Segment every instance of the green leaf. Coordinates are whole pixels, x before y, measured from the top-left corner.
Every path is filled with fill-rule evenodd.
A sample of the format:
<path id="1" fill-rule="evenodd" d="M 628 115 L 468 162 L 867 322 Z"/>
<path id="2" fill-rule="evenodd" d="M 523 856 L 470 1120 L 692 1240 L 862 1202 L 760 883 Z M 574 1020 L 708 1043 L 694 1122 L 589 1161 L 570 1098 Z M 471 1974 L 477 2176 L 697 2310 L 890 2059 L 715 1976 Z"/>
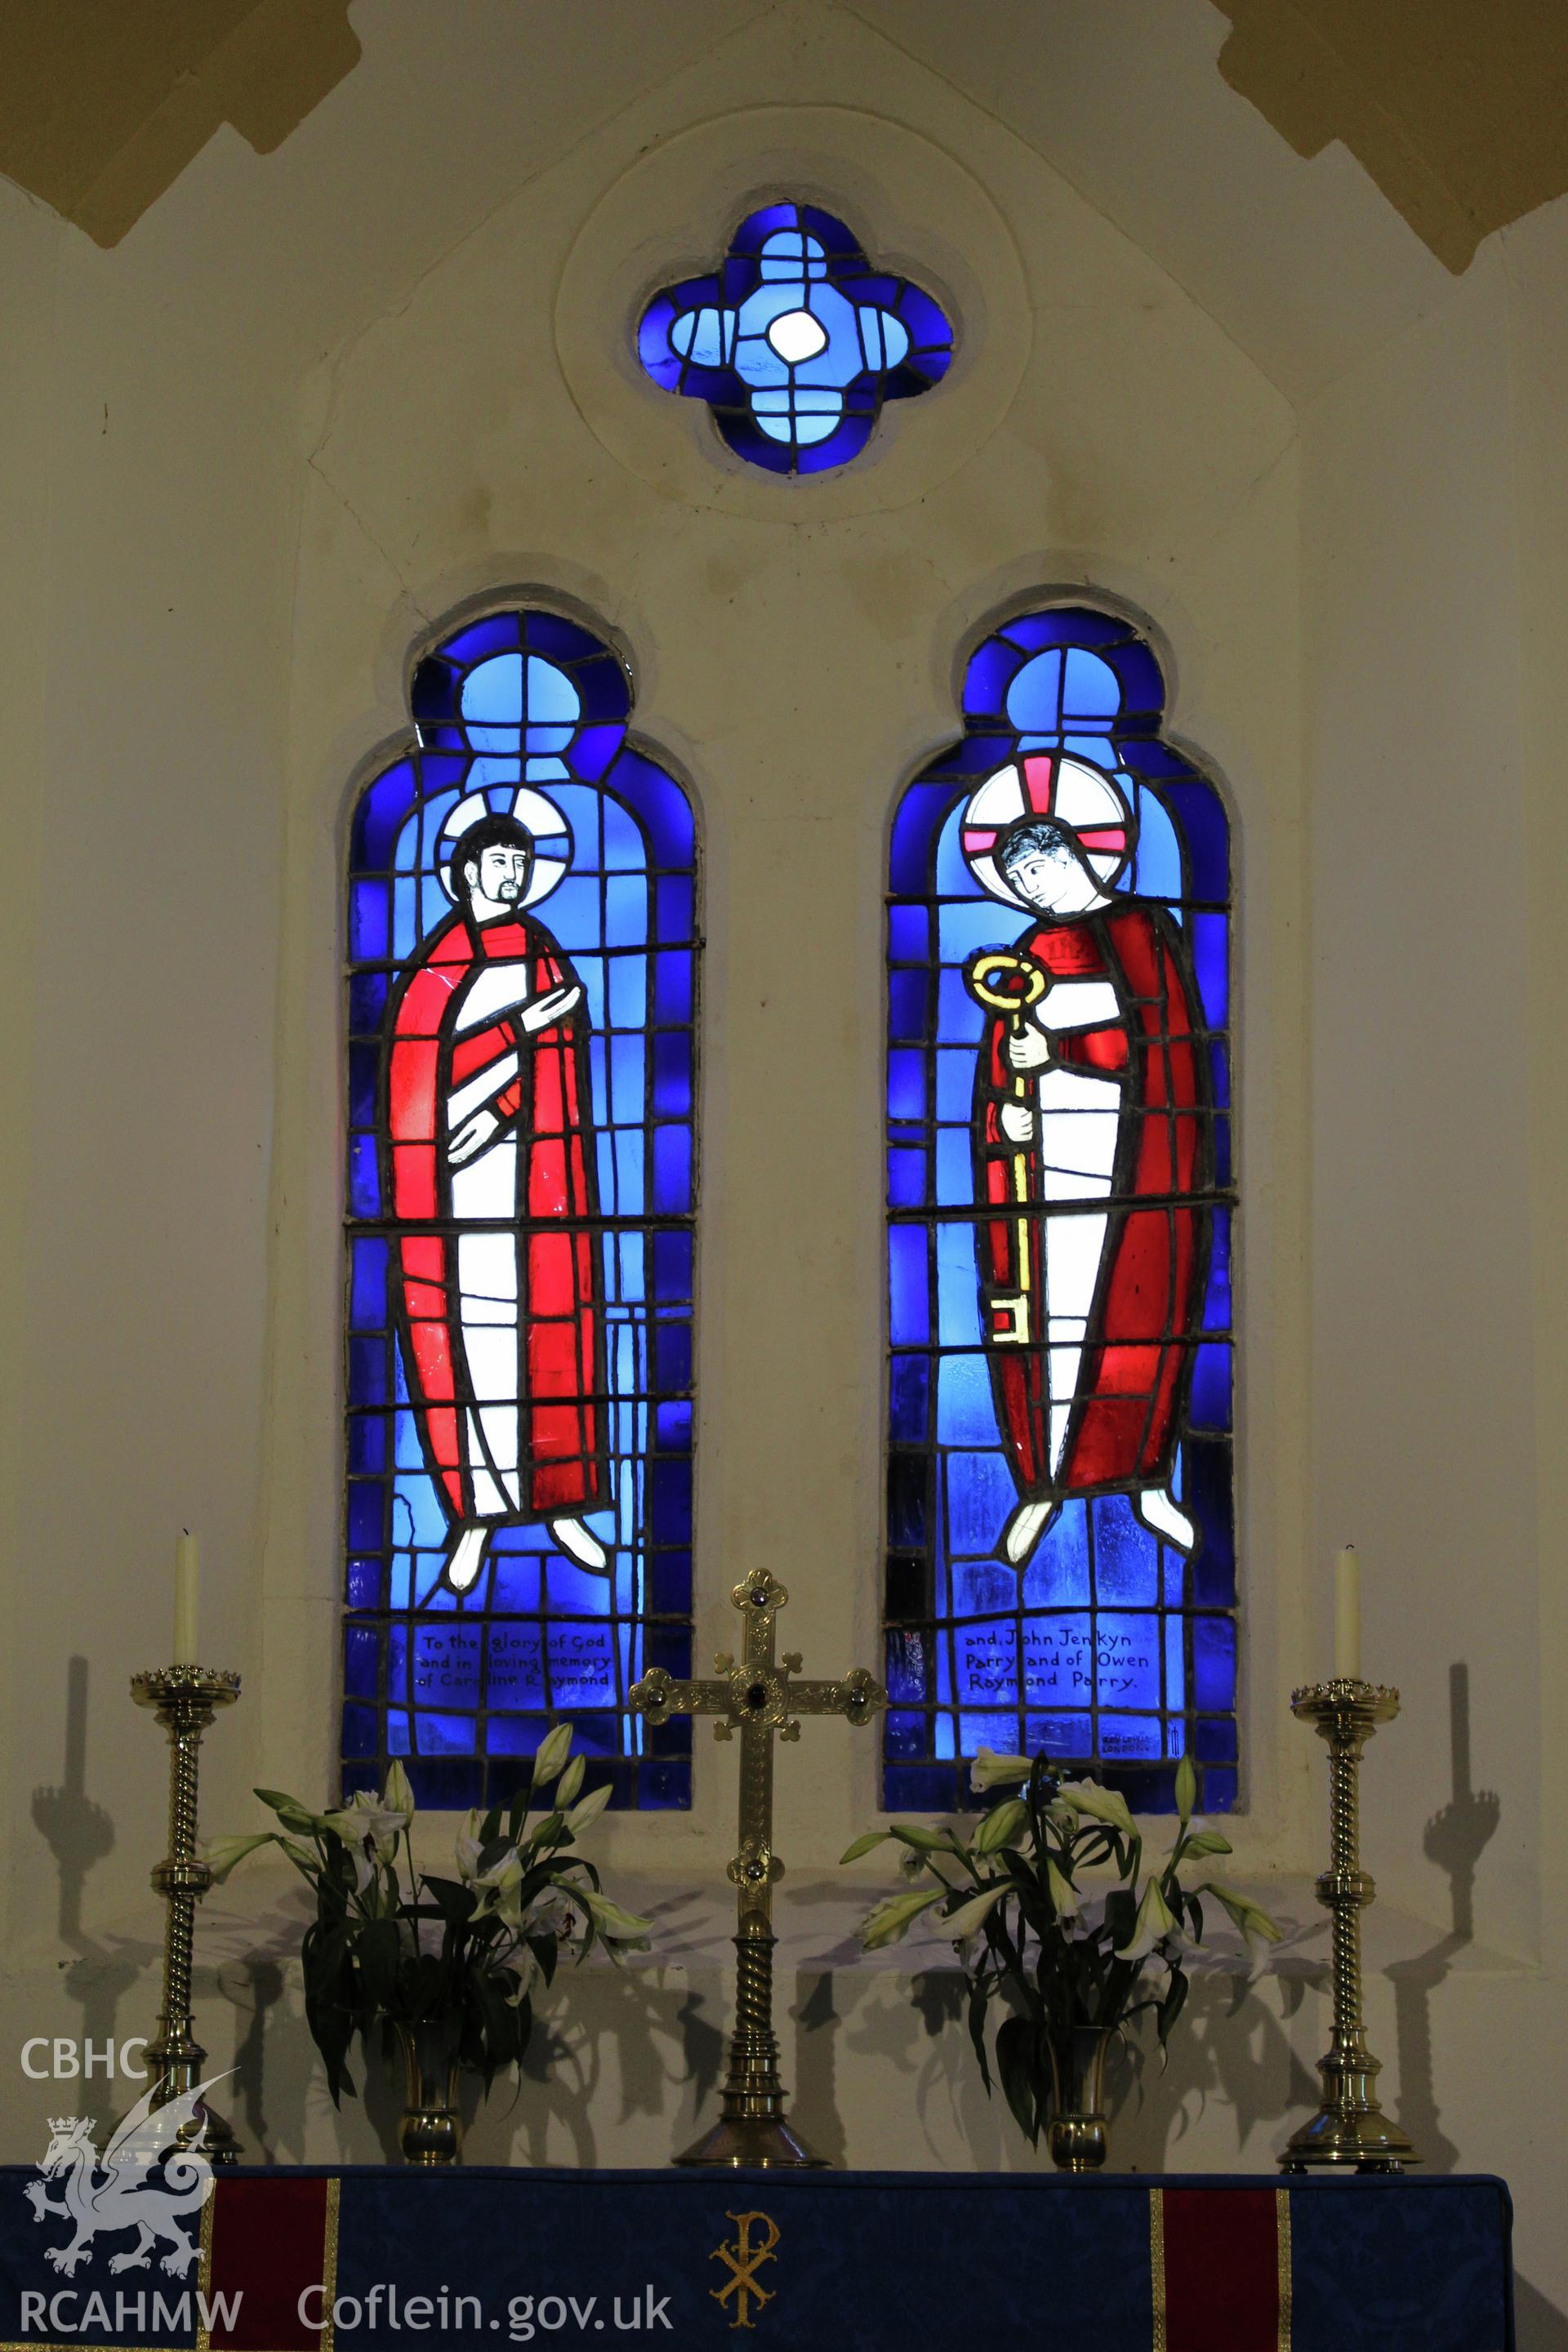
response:
<path id="1" fill-rule="evenodd" d="M 1043 2102 L 1039 2099 L 1032 2063 L 1036 2049 L 1034 2029 L 1027 2019 L 1009 2015 L 999 2027 L 996 2038 L 996 2059 L 1005 2095 L 1016 2122 L 1034 2146 L 1038 2144 Z"/>
<path id="2" fill-rule="evenodd" d="M 434 1914 L 450 1927 L 461 1927 L 471 1919 L 479 1900 L 472 1889 L 455 1881 L 426 1875 L 422 1878 L 421 1884 L 434 1908 Z M 426 1906 L 418 1906 L 419 1916 L 430 1916 Z"/>
<path id="3" fill-rule="evenodd" d="M 867 1832 L 854 1840 L 840 1857 L 840 1866 L 856 1861 L 889 1839 L 891 1834 L 889 1831 Z"/>
<path id="4" fill-rule="evenodd" d="M 946 1830 L 933 1831 L 918 1824 L 898 1823 L 893 1826 L 888 1834 L 911 1850 L 922 1853 L 938 1852 L 952 1853 L 954 1849 L 955 1842 L 952 1832 Z"/>

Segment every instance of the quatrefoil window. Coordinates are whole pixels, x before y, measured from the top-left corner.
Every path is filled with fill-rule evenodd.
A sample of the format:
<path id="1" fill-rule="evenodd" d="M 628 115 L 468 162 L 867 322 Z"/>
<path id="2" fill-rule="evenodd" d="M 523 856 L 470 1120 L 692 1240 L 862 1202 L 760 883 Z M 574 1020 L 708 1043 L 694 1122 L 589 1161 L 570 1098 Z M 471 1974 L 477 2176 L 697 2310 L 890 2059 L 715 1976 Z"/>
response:
<path id="1" fill-rule="evenodd" d="M 858 457 L 869 439 L 885 402 L 925 393 L 944 376 L 952 358 L 953 328 L 936 301 L 908 277 L 875 269 L 846 224 L 815 206 L 782 202 L 756 210 L 742 219 L 716 272 L 664 288 L 651 299 L 638 325 L 638 354 L 645 371 L 663 389 L 706 402 L 725 441 L 742 458 L 773 472 L 805 475 L 841 467 Z"/>

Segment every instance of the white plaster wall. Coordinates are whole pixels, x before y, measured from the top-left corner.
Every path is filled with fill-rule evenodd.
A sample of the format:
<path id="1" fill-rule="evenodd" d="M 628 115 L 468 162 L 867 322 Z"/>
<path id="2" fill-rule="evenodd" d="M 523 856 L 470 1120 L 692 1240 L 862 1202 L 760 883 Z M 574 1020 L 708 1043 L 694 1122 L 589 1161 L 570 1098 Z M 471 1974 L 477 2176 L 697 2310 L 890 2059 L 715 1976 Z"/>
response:
<path id="1" fill-rule="evenodd" d="M 1561 1607 L 1560 611 L 1568 235 L 1558 213 L 1489 248 L 1456 287 L 1380 303 L 1383 246 L 1335 310 L 1327 360 L 1288 345 L 1273 295 L 1249 352 L 1244 272 L 1166 274 L 1026 139 L 846 10 L 669 6 L 663 42 L 619 52 L 607 97 L 593 38 L 551 52 L 553 109 L 508 118 L 511 49 L 475 2 L 489 133 L 460 203 L 463 105 L 448 88 L 431 105 L 433 160 L 388 161 L 422 99 L 419 9 L 356 14 L 366 61 L 275 159 L 212 150 L 121 247 L 108 256 L 0 186 L 9 841 L 1 879 L 15 1118 L 4 1142 L 6 1418 L 0 1459 L 16 1625 L 5 1740 L 5 1939 L 0 1962 L 0 2071 L 26 2034 L 142 2030 L 152 2009 L 156 1914 L 141 1889 L 163 1833 L 153 1727 L 133 1714 L 123 1679 L 165 1642 L 164 1562 L 174 1528 L 199 1525 L 209 1565 L 203 1643 L 247 1693 L 209 1743 L 208 1831 L 243 1825 L 253 1781 L 324 1788 L 336 1667 L 339 856 L 351 787 L 402 728 L 408 660 L 458 604 L 533 588 L 584 606 L 621 635 L 637 677 L 637 722 L 691 777 L 705 834 L 709 939 L 705 1044 L 699 1645 L 724 1640 L 729 1585 L 763 1560 L 792 1585 L 791 1636 L 810 1668 L 875 1658 L 881 1368 L 879 1197 L 881 856 L 900 783 L 954 728 L 952 685 L 963 647 L 1001 605 L 1037 587 L 1080 587 L 1123 603 L 1168 649 L 1176 727 L 1225 779 L 1235 811 L 1243 907 L 1245 1705 L 1241 1864 L 1303 1933 L 1234 2019 L 1222 1979 L 1196 1998 L 1180 2053 L 1118 2126 L 1124 2160 L 1267 2167 L 1327 2035 L 1310 1875 L 1321 1860 L 1319 1760 L 1286 1711 L 1289 1686 L 1327 1663 L 1317 1561 L 1352 1531 L 1369 1557 L 1368 1661 L 1404 1685 L 1406 1711 L 1367 1770 L 1368 1857 L 1385 1889 L 1373 1934 L 1372 2035 L 1395 2102 L 1440 2162 L 1497 2166 L 1513 2178 L 1537 2342 L 1568 2292 L 1535 2115 L 1552 2112 L 1564 1932 L 1554 1678 Z M 816 493 L 755 478 L 715 453 L 694 405 L 645 387 L 617 341 L 639 291 L 697 263 L 746 197 L 795 168 L 886 249 L 927 271 L 973 331 L 952 383 L 889 415 L 877 459 Z M 1026 2163 L 973 2080 L 921 1950 L 858 1959 L 848 1930 L 878 1873 L 835 1874 L 875 1801 L 873 1738 L 820 1727 L 779 1774 L 785 2071 L 824 2148 L 842 2161 Z M 543 2046 L 513 2112 L 499 2099 L 476 2129 L 476 2155 L 659 2163 L 710 2093 L 725 2016 L 720 1874 L 731 1837 L 732 1764 L 700 1747 L 689 1818 L 616 1822 L 614 1865 L 661 1909 L 661 1948 L 627 1979 L 595 1973 L 561 2003 L 559 2032 L 574 2055 L 547 2083 Z M 382 2098 L 338 2119 L 313 2074 L 289 1959 L 300 1908 L 280 1877 L 241 1878 L 207 1906 L 199 2016 L 250 2144 L 284 2158 L 374 2156 Z M 9 2078 L 0 2156 L 35 2154 L 58 2088 Z M 1467 1666 L 1471 1788 L 1454 1796 L 1450 1669 Z M 1475 1843 L 1471 1934 L 1456 1933 L 1452 1883 Z"/>

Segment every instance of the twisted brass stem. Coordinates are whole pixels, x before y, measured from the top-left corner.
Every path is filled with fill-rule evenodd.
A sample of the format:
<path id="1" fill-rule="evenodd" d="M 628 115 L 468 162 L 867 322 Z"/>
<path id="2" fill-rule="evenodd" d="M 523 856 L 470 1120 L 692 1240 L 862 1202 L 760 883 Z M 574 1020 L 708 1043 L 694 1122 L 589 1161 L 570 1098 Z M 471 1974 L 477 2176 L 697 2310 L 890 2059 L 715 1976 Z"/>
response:
<path id="1" fill-rule="evenodd" d="M 199 2086 L 207 2053 L 194 2036 L 192 2004 L 195 1906 L 213 1883 L 209 1867 L 196 1854 L 201 1738 L 220 1707 L 233 1704 L 239 1695 L 239 1676 L 183 1664 L 132 1676 L 134 1703 L 152 1710 L 167 1733 L 170 1752 L 169 1852 L 151 1874 L 152 1887 L 166 1902 L 162 1983 L 163 2001 L 155 2034 L 146 2050 L 149 2071 L 155 2075 L 152 2103 L 153 2115 Z M 226 2120 L 201 2101 L 189 2123 L 181 2125 L 173 2136 L 176 2146 L 202 2137 L 203 2149 L 214 2165 L 236 2164 L 239 2146 Z"/>
<path id="2" fill-rule="evenodd" d="M 1317 1881 L 1318 1898 L 1331 1912 L 1331 2033 L 1330 2049 L 1319 2067 L 1323 2099 L 1316 2115 L 1293 2136 L 1279 2162 L 1289 2172 L 1315 2167 L 1339 2167 L 1371 2172 L 1397 2172 L 1420 2160 L 1404 2131 L 1382 2112 L 1374 2087 L 1381 2064 L 1367 2049 L 1363 2013 L 1361 1911 L 1375 1898 L 1375 1884 L 1359 1866 L 1359 1768 L 1365 1745 L 1380 1723 L 1393 1719 L 1400 1707 L 1397 1690 L 1342 1677 L 1293 1693 L 1292 1712 L 1313 1724 L 1330 1748 L 1331 1866 Z"/>

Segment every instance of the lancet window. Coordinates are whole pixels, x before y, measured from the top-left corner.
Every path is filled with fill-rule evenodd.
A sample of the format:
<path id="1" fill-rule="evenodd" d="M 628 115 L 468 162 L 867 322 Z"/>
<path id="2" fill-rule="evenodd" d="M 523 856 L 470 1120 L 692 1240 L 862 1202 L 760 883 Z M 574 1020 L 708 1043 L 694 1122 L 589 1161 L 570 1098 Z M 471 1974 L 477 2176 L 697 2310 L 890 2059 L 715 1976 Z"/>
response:
<path id="1" fill-rule="evenodd" d="M 922 1811 L 963 1801 L 966 1760 L 981 1748 L 1047 1754 L 1092 1769 L 1150 1810 L 1169 1805 L 1176 1759 L 1192 1754 L 1211 1811 L 1237 1801 L 1237 1577 L 1233 1514 L 1228 824 L 1216 786 L 1163 735 L 1164 684 L 1153 652 L 1129 623 L 1082 605 L 1022 613 L 988 635 L 966 665 L 963 734 L 903 791 L 891 832 L 888 915 L 888 1252 L 889 1349 L 887 1471 L 885 1803 Z"/>
<path id="2" fill-rule="evenodd" d="M 689 1721 L 652 1728 L 625 1709 L 626 1689 L 650 1665 L 690 1671 L 698 866 L 693 814 L 680 782 L 630 731 L 632 681 L 622 656 L 578 620 L 531 607 L 492 613 L 454 630 L 414 671 L 411 745 L 363 787 L 353 815 L 348 887 L 345 1621 L 342 1762 L 344 1790 L 379 1786 L 390 1758 L 402 1758 L 422 1803 L 462 1807 L 504 1799 L 523 1777 L 553 1711 L 571 1715 L 594 1781 L 610 1780 L 618 1805 L 672 1808 L 689 1803 Z"/>

